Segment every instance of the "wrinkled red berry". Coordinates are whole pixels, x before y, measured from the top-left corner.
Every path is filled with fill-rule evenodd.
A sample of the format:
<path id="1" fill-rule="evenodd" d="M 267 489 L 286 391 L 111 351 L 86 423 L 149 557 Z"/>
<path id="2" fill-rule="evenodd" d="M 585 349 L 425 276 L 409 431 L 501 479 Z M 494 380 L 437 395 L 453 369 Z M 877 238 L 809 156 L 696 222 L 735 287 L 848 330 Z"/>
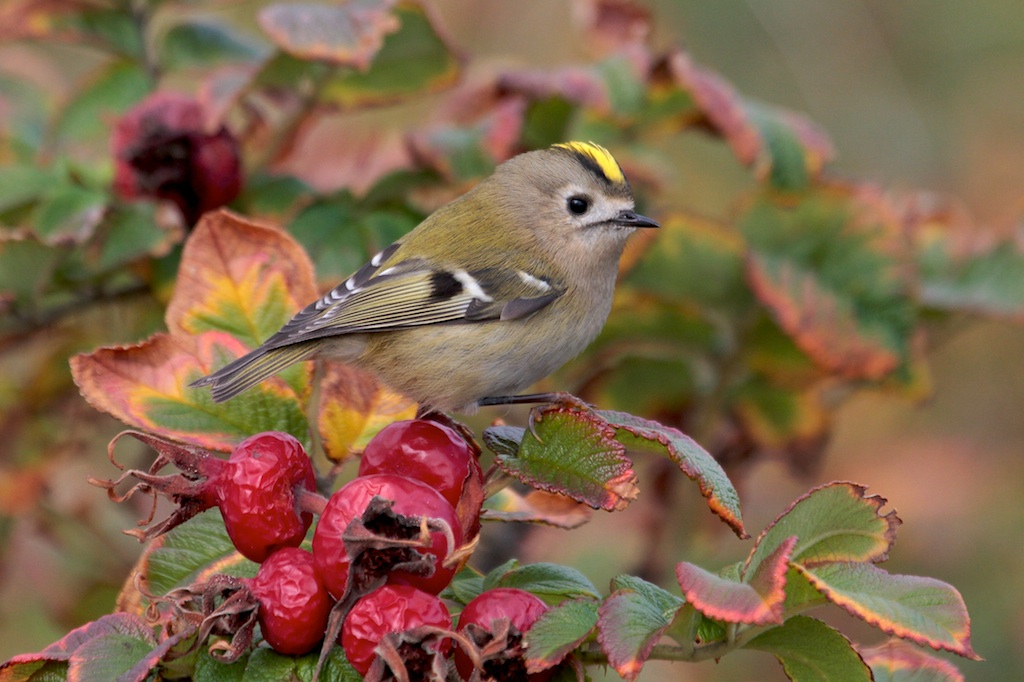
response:
<path id="1" fill-rule="evenodd" d="M 202 103 L 192 98 L 178 93 L 158 92 L 151 95 L 127 112 L 115 125 L 110 141 L 115 162 L 114 188 L 119 195 L 127 199 L 150 197 L 168 200 L 176 204 L 189 225 L 194 225 L 203 213 L 227 204 L 238 195 L 241 185 L 241 167 L 238 141 L 223 125 L 209 126 Z"/>
<path id="2" fill-rule="evenodd" d="M 352 520 L 361 517 L 372 499 L 376 496 L 395 502 L 391 510 L 403 516 L 437 518 L 451 526 L 456 545 L 462 541 L 461 526 L 451 506 L 439 493 L 422 482 L 398 476 L 382 474 L 355 478 L 332 495 L 320 517 L 313 539 L 314 558 L 331 594 L 338 599 L 344 595 L 351 561 L 344 545 L 343 537 Z M 452 549 L 443 532 L 432 532 L 432 546 L 414 550 L 434 557 L 434 572 L 430 577 L 399 570 L 389 571 L 388 578 L 389 583 L 406 584 L 436 594 L 449 584 L 456 569 L 443 567 L 443 561 Z"/>
<path id="3" fill-rule="evenodd" d="M 474 453 L 464 438 L 451 428 L 430 420 L 417 419 L 393 422 L 380 431 L 367 445 L 360 462 L 359 475 L 390 474 L 408 477 L 424 482 L 439 492 L 454 507 L 458 506 L 467 480 L 474 476 L 478 483 L 481 478 L 481 471 Z"/>
<path id="4" fill-rule="evenodd" d="M 511 588 L 496 588 L 482 593 L 468 603 L 459 617 L 458 630 L 463 632 L 471 623 L 494 635 L 497 621 L 504 618 L 509 620 L 518 632 L 508 644 L 513 648 L 519 645 L 522 636 L 549 607 L 539 598 L 527 591 Z M 500 657 L 484 663 L 485 679 L 522 679 L 525 674 L 525 665 L 520 652 L 513 652 L 510 658 Z M 473 670 L 473 663 L 461 648 L 455 652 L 455 663 L 460 675 L 465 679 L 469 678 Z M 549 677 L 549 670 L 529 677 L 532 681 Z"/>
<path id="5" fill-rule="evenodd" d="M 264 639 L 277 652 L 290 655 L 301 655 L 313 650 L 323 638 L 333 603 L 322 581 L 314 567 L 312 554 L 299 548 L 284 548 L 273 553 L 262 564 L 256 576 L 250 583 L 250 589 L 259 602 L 258 618 Z"/>
<path id="6" fill-rule="evenodd" d="M 372 592 L 358 601 L 346 617 L 340 639 L 347 659 L 359 673 L 365 675 L 373 662 L 375 651 L 382 639 L 388 634 L 404 632 L 425 625 L 451 630 L 451 618 L 445 605 L 435 596 L 406 585 L 387 585 Z M 417 654 L 426 657 L 438 655 L 446 657 L 452 647 L 452 640 L 431 635 L 415 643 L 417 648 L 403 647 L 403 658 L 409 665 Z"/>
<path id="7" fill-rule="evenodd" d="M 231 455 L 218 480 L 218 502 L 228 534 L 237 550 L 252 561 L 261 562 L 276 549 L 284 547 L 298 547 L 312 522 L 311 513 L 298 512 L 295 487 L 300 486 L 311 491 L 315 488 L 314 472 L 309 458 L 301 444 L 289 434 L 278 432 L 265 432 L 248 438 L 238 445 Z"/>

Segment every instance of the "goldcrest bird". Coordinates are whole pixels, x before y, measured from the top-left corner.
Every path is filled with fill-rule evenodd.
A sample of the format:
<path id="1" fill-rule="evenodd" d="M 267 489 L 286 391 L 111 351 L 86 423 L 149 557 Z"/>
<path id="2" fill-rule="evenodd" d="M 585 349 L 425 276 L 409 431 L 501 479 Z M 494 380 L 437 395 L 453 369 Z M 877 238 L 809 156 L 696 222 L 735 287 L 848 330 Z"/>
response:
<path id="1" fill-rule="evenodd" d="M 343 283 L 304 309 L 258 348 L 191 386 L 211 386 L 213 400 L 222 403 L 294 363 L 316 357 L 337 359 L 373 372 L 383 383 L 430 409 L 472 412 L 480 405 L 515 403 L 518 392 L 551 373 L 583 350 L 598 335 L 609 313 L 620 259 L 628 236 L 638 228 L 658 228 L 657 222 L 634 212 L 634 195 L 619 165 L 605 148 L 589 142 L 569 142 L 518 155 L 502 164 L 469 192 L 437 210 L 407 235 L 379 253 Z"/>

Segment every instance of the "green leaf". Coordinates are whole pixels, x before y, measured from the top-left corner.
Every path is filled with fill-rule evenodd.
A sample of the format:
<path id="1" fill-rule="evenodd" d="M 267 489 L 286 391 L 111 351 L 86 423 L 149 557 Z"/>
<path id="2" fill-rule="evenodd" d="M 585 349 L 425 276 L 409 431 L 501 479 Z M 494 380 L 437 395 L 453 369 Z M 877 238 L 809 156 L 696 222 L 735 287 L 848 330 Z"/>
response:
<path id="1" fill-rule="evenodd" d="M 810 566 L 797 564 L 796 568 L 831 602 L 889 634 L 937 649 L 946 650 L 968 658 L 977 659 L 970 642 L 970 619 L 961 595 L 951 585 L 932 578 L 892 574 L 870 564 L 854 562 L 836 562 Z"/>
<path id="2" fill-rule="evenodd" d="M 608 510 L 624 509 L 637 495 L 635 472 L 623 446 L 614 439 L 615 432 L 597 413 L 561 407 L 549 407 L 533 422 L 536 435 L 529 433 L 523 437 L 517 456 L 498 456 L 495 461 L 507 473 L 538 489 L 562 494 L 596 508 Z"/>
<path id="3" fill-rule="evenodd" d="M 0 121 L 0 138 L 10 154 L 6 161 L 9 165 L 14 160 L 32 161 L 43 142 L 47 112 L 46 102 L 47 96 L 42 87 L 28 79 L 18 77 L 17 75 L 0 72 L 0 101 L 5 102 L 4 120 Z M 0 181 L 0 196 L 8 189 Z M 0 173 L 7 171 L 9 167 L 0 168 Z"/>
<path id="4" fill-rule="evenodd" d="M 143 38 L 137 24 L 128 11 L 120 8 L 112 9 L 90 9 L 77 14 L 68 22 L 73 29 L 101 40 L 117 53 L 138 62 L 143 52 L 142 46 Z"/>
<path id="5" fill-rule="evenodd" d="M 646 89 L 643 79 L 639 76 L 632 60 L 623 55 L 615 55 L 599 63 L 596 67 L 605 85 L 610 105 L 614 114 L 621 116 L 633 116 L 639 112 L 645 101 Z"/>
<path id="6" fill-rule="evenodd" d="M 434 21 L 423 7 L 403 3 L 394 11 L 401 24 L 399 31 L 388 36 L 366 72 L 350 72 L 332 79 L 323 87 L 322 96 L 324 101 L 344 108 L 351 108 L 389 103 L 413 96 L 420 97 L 427 92 L 434 92 L 454 84 L 460 71 L 460 61 L 436 28 Z"/>
<path id="7" fill-rule="evenodd" d="M 0 215 L 15 210 L 38 200 L 52 188 L 57 180 L 57 174 L 51 169 L 27 165 L 16 165 L 0 166 Z"/>
<path id="8" fill-rule="evenodd" d="M 626 575 L 614 578 L 611 585 L 612 593 L 600 606 L 597 638 L 611 665 L 624 678 L 630 680 L 636 679 L 654 646 L 672 623 L 684 601 L 653 584 L 638 578 Z"/>
<path id="9" fill-rule="evenodd" d="M 763 651 L 773 654 L 782 665 L 789 679 L 795 682 L 834 682 L 838 680 L 845 682 L 872 682 L 871 672 L 846 638 L 836 630 L 815 619 L 803 616 L 795 616 L 779 627 L 769 630 L 750 641 L 745 648 Z"/>
<path id="10" fill-rule="evenodd" d="M 866 496 L 866 487 L 844 482 L 837 482 L 818 487 L 800 497 L 759 536 L 744 569 L 745 579 L 757 571 L 760 564 L 791 536 L 799 538 L 791 553 L 791 559 L 808 565 L 828 561 L 850 561 L 875 562 L 884 560 L 895 538 L 896 530 L 901 522 L 893 510 L 883 515 L 880 511 L 887 501 L 878 495 Z"/>
<path id="11" fill-rule="evenodd" d="M 945 311 L 967 311 L 975 314 L 1001 317 L 1017 322 L 1024 321 L 1024 250 L 1011 239 L 991 245 L 966 249 L 954 245 L 954 235 L 945 232 L 929 231 L 916 237 L 918 275 L 920 282 L 919 297 L 925 306 Z"/>
<path id="12" fill-rule="evenodd" d="M 50 283 L 51 277 L 64 255 L 62 250 L 41 243 L 33 237 L 28 236 L 17 240 L 7 239 L 0 239 L 0 294 L 10 294 L 17 300 L 22 301 L 30 299 L 43 293 Z"/>
<path id="13" fill-rule="evenodd" d="M 76 649 L 69 660 L 68 671 L 68 679 L 93 680 L 115 680 L 123 673 L 127 672 L 149 653 L 153 647 L 153 642 L 122 634 L 109 634 L 93 638 Z"/>
<path id="14" fill-rule="evenodd" d="M 458 603 L 464 606 L 484 591 L 484 577 L 468 566 L 458 572 L 450 584 L 438 595 L 443 599 Z"/>
<path id="15" fill-rule="evenodd" d="M 368 258 L 363 241 L 363 231 L 356 221 L 358 213 L 354 204 L 341 198 L 312 203 L 301 211 L 290 224 L 289 230 L 313 258 L 317 275 L 324 279 L 338 279 L 346 277 L 357 270 Z"/>
<path id="16" fill-rule="evenodd" d="M 821 366 L 848 379 L 880 380 L 909 363 L 915 315 L 901 263 L 886 245 L 887 230 L 876 216 L 865 215 L 869 208 L 849 196 L 819 193 L 805 197 L 793 207 L 764 198 L 751 206 L 738 222 L 749 243 L 748 277 L 755 294 L 799 347 Z"/>
<path id="17" fill-rule="evenodd" d="M 32 229 L 47 244 L 67 243 L 79 244 L 90 238 L 103 217 L 108 196 L 103 192 L 66 183 L 62 183 L 49 191 L 44 195 L 33 213 Z"/>
<path id="18" fill-rule="evenodd" d="M 599 602 L 589 598 L 567 600 L 545 612 L 530 628 L 526 656 L 528 672 L 534 673 L 557 665 L 572 651 L 591 635 L 597 626 Z"/>
<path id="19" fill-rule="evenodd" d="M 93 77 L 92 81 L 76 93 L 63 109 L 56 125 L 57 135 L 64 140 L 78 140 L 104 136 L 108 133 L 111 120 L 142 99 L 149 92 L 151 85 L 148 77 L 143 68 L 136 62 L 126 60 L 113 62 L 99 70 Z"/>
<path id="20" fill-rule="evenodd" d="M 503 567 L 491 572 L 484 580 L 483 589 L 487 590 L 499 587 L 521 589 L 532 593 L 550 604 L 556 604 L 568 598 L 587 597 L 600 598 L 597 589 L 590 580 L 575 568 L 552 563 L 540 562 L 513 567 L 508 570 Z"/>
<path id="21" fill-rule="evenodd" d="M 272 175 L 260 173 L 248 178 L 238 202 L 250 214 L 280 217 L 289 213 L 304 199 L 315 195 L 313 188 L 300 179 L 290 175 Z"/>
<path id="22" fill-rule="evenodd" d="M 675 305 L 687 305 L 719 315 L 724 311 L 737 312 L 748 309 L 753 302 L 745 277 L 744 242 L 731 228 L 712 220 L 688 213 L 673 213 L 662 220 L 655 248 L 650 249 L 628 277 L 628 283 Z"/>
<path id="23" fill-rule="evenodd" d="M 173 245 L 181 239 L 180 231 L 174 225 L 160 224 L 158 217 L 156 204 L 139 200 L 128 204 L 111 207 L 99 229 L 104 234 L 96 267 L 104 272 L 134 261 L 145 256 L 162 256 L 169 252 Z"/>
<path id="24" fill-rule="evenodd" d="M 244 657 L 233 663 L 225 663 L 209 654 L 208 646 L 200 646 L 197 653 L 191 682 L 242 682 L 248 661 L 248 656 Z"/>
<path id="25" fill-rule="evenodd" d="M 616 429 L 616 439 L 630 449 L 667 454 L 691 480 L 696 481 L 711 510 L 730 526 L 741 537 L 746 537 L 741 516 L 738 494 L 728 477 L 714 458 L 695 441 L 678 430 L 622 412 L 600 411 L 600 415 Z"/>
<path id="26" fill-rule="evenodd" d="M 336 645 L 331 648 L 319 677 L 319 682 L 363 682 L 363 676 L 355 670 L 346 658 L 341 645 Z M 301 682 L 312 682 L 312 675 L 318 659 L 318 654 L 311 654 L 300 659 L 300 666 L 298 672 Z"/>
<path id="27" fill-rule="evenodd" d="M 248 659 L 242 682 L 294 682 L 298 677 L 298 662 L 296 658 L 279 654 L 267 647 L 261 646 L 255 649 Z"/>
<path id="28" fill-rule="evenodd" d="M 216 568 L 216 572 L 243 577 L 254 577 L 259 567 L 238 555 L 228 536 L 219 510 L 211 509 L 197 515 L 185 523 L 174 528 L 154 544 L 148 554 L 145 564 L 145 575 L 148 581 L 148 587 L 154 594 L 163 595 L 175 588 L 191 584 L 203 574 Z"/>
<path id="29" fill-rule="evenodd" d="M 231 25 L 206 19 L 188 19 L 172 26 L 163 36 L 158 47 L 161 65 L 172 69 L 193 66 L 204 66 L 225 62 L 247 62 L 266 57 L 270 51 L 266 47 L 240 34 Z"/>

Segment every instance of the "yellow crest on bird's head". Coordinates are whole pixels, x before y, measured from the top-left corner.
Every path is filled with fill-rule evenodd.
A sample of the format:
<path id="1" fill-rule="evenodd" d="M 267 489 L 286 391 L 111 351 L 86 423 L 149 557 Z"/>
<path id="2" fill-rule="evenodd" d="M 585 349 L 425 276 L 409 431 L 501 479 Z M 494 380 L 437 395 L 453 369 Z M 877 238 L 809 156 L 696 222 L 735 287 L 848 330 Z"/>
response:
<path id="1" fill-rule="evenodd" d="M 608 150 L 601 146 L 592 142 L 571 141 L 553 145 L 553 147 L 567 150 L 579 156 L 581 160 L 593 170 L 601 175 L 611 183 L 616 184 L 625 184 L 626 180 L 622 171 L 617 162 Z"/>

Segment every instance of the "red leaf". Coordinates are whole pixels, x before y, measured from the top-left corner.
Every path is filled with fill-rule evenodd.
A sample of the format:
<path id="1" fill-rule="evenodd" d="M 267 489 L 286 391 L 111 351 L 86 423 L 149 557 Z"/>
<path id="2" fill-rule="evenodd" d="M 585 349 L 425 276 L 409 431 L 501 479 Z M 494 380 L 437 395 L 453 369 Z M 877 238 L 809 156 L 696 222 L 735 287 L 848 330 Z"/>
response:
<path id="1" fill-rule="evenodd" d="M 790 555 L 797 542 L 797 537 L 790 537 L 780 544 L 758 567 L 746 584 L 722 578 L 684 561 L 676 566 L 676 575 L 687 601 L 708 617 L 729 622 L 762 625 L 783 623 L 783 608 L 785 600 L 786 573 Z"/>

